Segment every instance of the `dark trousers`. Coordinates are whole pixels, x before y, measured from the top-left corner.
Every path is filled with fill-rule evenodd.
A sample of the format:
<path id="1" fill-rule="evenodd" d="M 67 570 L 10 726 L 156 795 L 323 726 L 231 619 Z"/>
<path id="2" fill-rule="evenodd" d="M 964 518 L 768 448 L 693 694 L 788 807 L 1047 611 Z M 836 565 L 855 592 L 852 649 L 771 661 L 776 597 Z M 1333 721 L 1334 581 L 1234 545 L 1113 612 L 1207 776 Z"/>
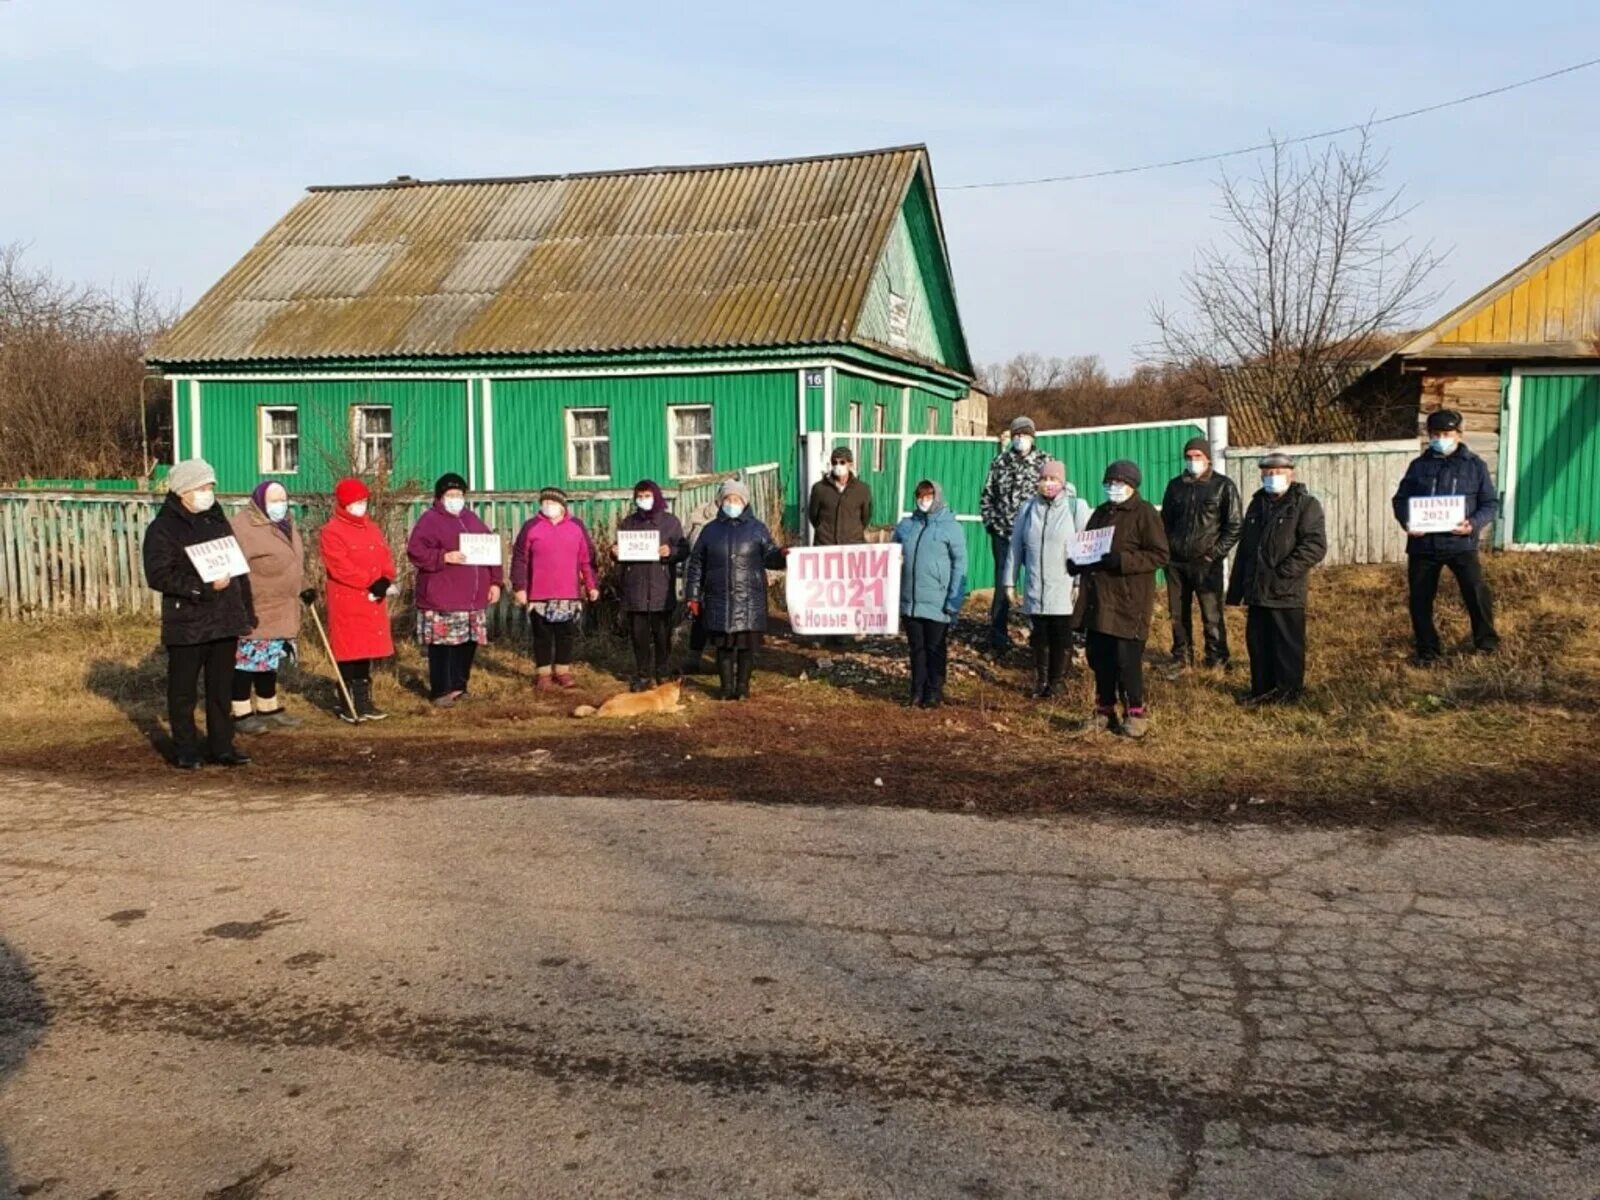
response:
<path id="1" fill-rule="evenodd" d="M 1143 662 L 1144 642 L 1138 639 L 1122 638 L 1090 629 L 1087 634 L 1087 658 L 1095 679 L 1096 705 L 1102 712 L 1114 709 L 1120 697 L 1128 710 L 1142 709 L 1144 705 L 1143 678 Z"/>
<path id="2" fill-rule="evenodd" d="M 1174 658 L 1193 663 L 1192 610 L 1197 599 L 1200 611 L 1204 643 L 1204 660 L 1207 665 L 1225 664 L 1229 657 L 1224 611 L 1224 594 L 1221 563 L 1171 563 L 1166 566 L 1166 582 L 1172 630 L 1172 651 Z"/>
<path id="3" fill-rule="evenodd" d="M 1247 609 L 1246 634 L 1251 676 L 1251 697 L 1259 699 L 1273 697 L 1289 700 L 1297 699 L 1303 689 L 1305 669 L 1306 614 L 1304 608 L 1271 608 L 1250 605 Z"/>
<path id="4" fill-rule="evenodd" d="M 530 617 L 532 647 L 536 667 L 569 666 L 572 660 L 577 621 L 551 622 L 534 612 Z"/>
<path id="5" fill-rule="evenodd" d="M 1011 645 L 1009 629 L 1010 601 L 1008 590 L 1001 585 L 1011 553 L 1011 540 L 1009 535 L 1003 537 L 991 531 L 990 536 L 994 567 L 994 585 L 990 616 L 991 626 L 990 641 L 992 650 L 1008 650 Z"/>
<path id="6" fill-rule="evenodd" d="M 908 617 L 904 619 L 910 651 L 911 697 L 912 702 L 930 702 L 942 700 L 947 677 L 949 623 L 933 619 Z"/>
<path id="7" fill-rule="evenodd" d="M 167 703 L 171 733 L 179 755 L 193 755 L 199 752 L 200 740 L 195 718 L 199 682 L 203 673 L 205 681 L 206 749 L 213 757 L 229 754 L 233 749 L 233 730 L 231 701 L 237 638 L 225 638 L 192 645 L 168 646 Z"/>
<path id="8" fill-rule="evenodd" d="M 478 644 L 475 640 L 454 645 L 429 645 L 428 650 L 430 677 L 430 699 L 436 699 L 452 693 L 464 693 L 467 688 Z"/>
<path id="9" fill-rule="evenodd" d="M 343 660 L 335 663 L 346 684 L 369 681 L 371 677 L 371 658 L 366 658 L 350 660 Z"/>
<path id="10" fill-rule="evenodd" d="M 1411 553 L 1408 559 L 1409 606 L 1417 654 L 1423 658 L 1437 657 L 1441 652 L 1440 637 L 1433 617 L 1435 600 L 1441 572 L 1447 568 L 1454 574 L 1470 621 L 1473 644 L 1479 651 L 1492 651 L 1497 648 L 1499 639 L 1493 623 L 1492 595 L 1484 579 L 1478 551 L 1474 550 L 1468 553 L 1445 556 Z"/>
<path id="11" fill-rule="evenodd" d="M 708 643 L 709 634 L 705 627 L 703 613 L 692 618 L 689 637 L 689 643 L 691 654 L 698 657 L 702 654 Z"/>
<path id="12" fill-rule="evenodd" d="M 653 612 L 628 612 L 630 639 L 635 661 L 636 677 L 660 680 L 669 676 L 669 658 L 672 633 L 670 611 Z"/>
<path id="13" fill-rule="evenodd" d="M 258 696 L 264 700 L 272 700 L 276 695 L 278 676 L 276 671 L 251 672 L 239 670 L 234 670 L 231 697 L 234 702 L 243 703 L 250 701 L 253 695 Z"/>
<path id="14" fill-rule="evenodd" d="M 1072 645 L 1072 615 L 1040 615 L 1031 617 L 1031 646 L 1036 674 L 1041 681 L 1057 683 L 1065 676 Z"/>

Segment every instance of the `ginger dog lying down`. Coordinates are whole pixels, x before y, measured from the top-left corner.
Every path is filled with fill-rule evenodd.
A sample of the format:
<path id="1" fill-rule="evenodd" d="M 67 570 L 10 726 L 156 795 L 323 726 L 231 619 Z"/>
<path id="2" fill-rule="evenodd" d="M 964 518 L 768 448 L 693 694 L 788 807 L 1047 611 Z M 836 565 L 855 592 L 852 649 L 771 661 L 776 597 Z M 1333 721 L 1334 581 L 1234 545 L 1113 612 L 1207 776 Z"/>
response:
<path id="1" fill-rule="evenodd" d="M 588 705 L 579 706 L 573 710 L 573 717 L 626 718 L 661 713 L 677 713 L 685 711 L 685 706 L 680 702 L 681 684 L 676 680 L 641 693 L 621 693 L 606 700 L 598 708 Z"/>

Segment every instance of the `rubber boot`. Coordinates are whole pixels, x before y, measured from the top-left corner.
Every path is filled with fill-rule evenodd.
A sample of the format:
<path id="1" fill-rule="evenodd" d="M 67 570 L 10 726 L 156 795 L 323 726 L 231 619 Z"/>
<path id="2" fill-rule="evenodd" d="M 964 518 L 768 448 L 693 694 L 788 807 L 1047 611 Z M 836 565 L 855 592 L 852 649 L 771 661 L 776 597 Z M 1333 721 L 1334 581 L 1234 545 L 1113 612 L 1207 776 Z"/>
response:
<path id="1" fill-rule="evenodd" d="M 716 661 L 720 684 L 720 698 L 725 701 L 738 699 L 736 676 L 735 650 L 719 648 L 716 653 Z"/>
<path id="2" fill-rule="evenodd" d="M 736 698 L 740 700 L 748 699 L 750 683 L 753 668 L 754 652 L 749 650 L 736 651 Z"/>

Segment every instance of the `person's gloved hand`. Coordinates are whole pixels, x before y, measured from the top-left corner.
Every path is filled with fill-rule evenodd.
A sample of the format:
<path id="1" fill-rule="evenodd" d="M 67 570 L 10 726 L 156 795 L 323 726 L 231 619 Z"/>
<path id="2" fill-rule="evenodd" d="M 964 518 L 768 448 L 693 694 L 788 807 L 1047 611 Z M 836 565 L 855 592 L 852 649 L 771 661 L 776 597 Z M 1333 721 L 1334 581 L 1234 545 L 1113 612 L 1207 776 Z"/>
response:
<path id="1" fill-rule="evenodd" d="M 691 600 L 687 602 L 687 610 L 693 618 L 698 618 L 701 613 L 701 602 L 698 600 Z"/>
<path id="2" fill-rule="evenodd" d="M 387 577 L 380 577 L 369 586 L 369 593 L 374 600 L 381 600 L 388 594 L 392 587 L 393 581 Z"/>
<path id="3" fill-rule="evenodd" d="M 1066 567 L 1069 576 L 1077 576 L 1086 572 L 1090 569 L 1090 565 L 1082 564 L 1074 560 L 1069 560 Z"/>
<path id="4" fill-rule="evenodd" d="M 1120 572 L 1122 564 L 1122 557 L 1119 552 L 1107 551 L 1096 566 L 1115 573 Z"/>
<path id="5" fill-rule="evenodd" d="M 299 593 L 299 598 L 301 602 L 307 605 L 311 605 L 315 603 L 317 599 L 317 591 L 313 588 L 307 588 Z"/>

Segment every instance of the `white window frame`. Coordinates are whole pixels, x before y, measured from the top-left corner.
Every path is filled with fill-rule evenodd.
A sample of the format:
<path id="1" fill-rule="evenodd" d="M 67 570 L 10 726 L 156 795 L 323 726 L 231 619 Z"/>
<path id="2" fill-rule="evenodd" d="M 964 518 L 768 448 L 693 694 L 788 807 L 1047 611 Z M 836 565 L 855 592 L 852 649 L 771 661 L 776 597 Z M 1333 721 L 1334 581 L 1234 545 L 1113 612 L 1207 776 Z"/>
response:
<path id="1" fill-rule="evenodd" d="M 939 431 L 940 412 L 937 405 L 929 405 L 925 407 L 924 435 L 937 436 Z"/>
<path id="2" fill-rule="evenodd" d="M 300 446 L 299 406 L 295 405 L 260 405 L 258 409 L 258 459 L 259 473 L 264 476 L 290 476 L 299 474 Z M 272 443 L 277 442 L 287 443 L 291 438 L 294 444 L 294 454 L 295 468 L 288 470 L 272 469 Z M 292 435 L 271 433 L 271 416 L 278 413 L 288 413 L 294 416 L 294 431 Z"/>
<path id="3" fill-rule="evenodd" d="M 394 425 L 393 405 L 373 404 L 357 404 L 351 406 L 351 431 L 357 472 L 361 474 L 376 474 L 386 471 L 392 472 L 395 464 Z M 366 413 L 383 410 L 389 414 L 389 427 L 387 432 L 369 433 L 366 428 Z M 387 440 L 388 460 L 386 464 L 375 464 L 368 459 L 368 440 Z"/>
<path id="4" fill-rule="evenodd" d="M 860 439 L 855 436 L 862 432 L 863 404 L 857 401 L 851 401 L 848 406 L 848 423 L 849 431 L 852 436 L 849 441 L 854 462 L 860 463 L 862 458 Z"/>
<path id="5" fill-rule="evenodd" d="M 584 445 L 594 445 L 604 441 L 608 450 L 607 458 L 609 463 L 611 438 L 608 407 L 598 406 L 570 407 L 565 410 L 566 453 L 568 477 L 573 480 L 607 480 L 611 478 L 610 470 L 603 474 L 583 474 L 578 471 L 578 449 L 580 440 L 577 433 L 577 417 L 584 415 L 603 414 L 605 418 L 605 435 L 601 437 L 585 437 L 581 439 Z"/>
<path id="6" fill-rule="evenodd" d="M 700 475 L 714 473 L 715 456 L 714 443 L 715 425 L 714 406 L 708 402 L 691 404 L 669 405 L 667 409 L 667 431 L 669 463 L 669 478 L 676 480 L 694 478 Z M 705 443 L 710 451 L 710 464 L 705 472 L 684 472 L 679 469 L 681 464 L 678 459 L 678 445 L 680 441 L 688 443 Z M 703 435 L 699 434 L 683 435 L 678 432 L 676 425 L 677 413 L 706 412 L 708 419 L 708 431 Z"/>
<path id="7" fill-rule="evenodd" d="M 874 405 L 874 432 L 877 436 L 873 440 L 873 470 L 878 473 L 886 469 L 886 427 L 887 407 L 880 403 Z"/>

